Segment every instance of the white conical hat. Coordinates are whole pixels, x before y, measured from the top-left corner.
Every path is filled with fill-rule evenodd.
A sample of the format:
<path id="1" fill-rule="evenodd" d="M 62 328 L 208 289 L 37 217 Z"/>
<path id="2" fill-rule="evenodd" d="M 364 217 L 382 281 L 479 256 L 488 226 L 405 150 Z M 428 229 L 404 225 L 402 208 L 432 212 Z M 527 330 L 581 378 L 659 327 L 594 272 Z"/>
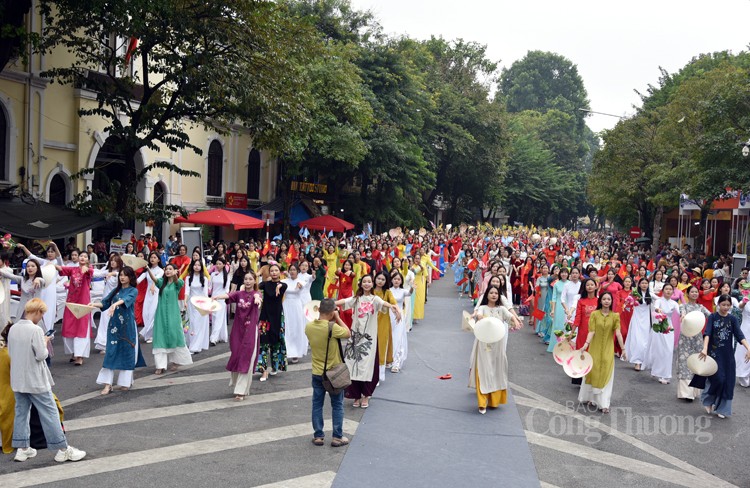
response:
<path id="1" fill-rule="evenodd" d="M 553 357 L 556 363 L 562 365 L 571 358 L 574 353 L 574 350 L 569 341 L 565 340 L 557 343 L 553 348 Z"/>
<path id="2" fill-rule="evenodd" d="M 698 353 L 688 356 L 687 363 L 688 369 L 697 375 L 707 377 L 713 376 L 718 370 L 718 363 L 711 357 L 706 355 L 705 360 L 701 360 Z"/>
<path id="3" fill-rule="evenodd" d="M 686 314 L 681 323 L 681 334 L 687 337 L 693 337 L 702 332 L 706 322 L 706 318 L 701 311 L 696 310 Z"/>
<path id="4" fill-rule="evenodd" d="M 488 343 L 494 343 L 500 341 L 505 337 L 507 329 L 507 324 L 495 317 L 485 317 L 475 323 L 473 329 L 475 337 L 481 342 Z"/>
<path id="5" fill-rule="evenodd" d="M 305 317 L 308 322 L 311 322 L 319 319 L 319 309 L 321 301 L 319 300 L 313 300 L 304 305 L 303 309 Z"/>
<path id="6" fill-rule="evenodd" d="M 45 284 L 45 289 L 56 282 L 57 270 L 53 264 L 50 263 L 45 265 L 40 268 L 41 275 L 44 280 Z"/>
<path id="7" fill-rule="evenodd" d="M 133 255 L 127 254 L 122 254 L 121 258 L 124 264 L 134 269 L 135 270 L 140 269 L 145 267 L 149 264 L 145 259 L 139 258 Z"/>
<path id="8" fill-rule="evenodd" d="M 563 368 L 566 374 L 572 378 L 582 378 L 590 372 L 593 366 L 593 357 L 586 351 L 579 352 L 575 351 L 571 358 L 563 363 Z"/>
<path id="9" fill-rule="evenodd" d="M 97 309 L 97 307 L 90 306 L 71 302 L 66 302 L 66 306 L 71 313 L 78 319 L 80 319 L 84 317 Z"/>
<path id="10" fill-rule="evenodd" d="M 214 305 L 215 301 L 209 297 L 199 296 L 194 296 L 189 299 L 191 303 L 202 317 L 208 315 L 214 311 Z"/>

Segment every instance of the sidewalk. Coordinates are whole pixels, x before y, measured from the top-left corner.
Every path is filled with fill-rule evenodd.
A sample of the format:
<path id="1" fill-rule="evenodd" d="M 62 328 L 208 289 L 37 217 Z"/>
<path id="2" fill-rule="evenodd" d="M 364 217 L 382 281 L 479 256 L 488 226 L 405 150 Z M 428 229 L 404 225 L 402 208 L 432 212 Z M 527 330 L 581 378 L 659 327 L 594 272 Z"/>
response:
<path id="1" fill-rule="evenodd" d="M 538 476 L 513 398 L 509 391 L 507 404 L 482 416 L 477 411 L 475 390 L 467 388 L 469 363 L 473 335 L 460 330 L 461 311 L 470 304 L 466 299 L 459 301 L 451 278 L 447 275 L 430 288 L 425 318 L 409 333 L 409 351 L 405 365 L 400 374 L 386 373 L 386 378 L 377 389 L 342 462 L 333 484 L 334 488 L 397 486 L 420 487 L 495 486 L 540 487 Z M 438 375 L 452 374 L 452 380 L 439 380 Z M 348 399 L 345 409 L 352 408 Z"/>

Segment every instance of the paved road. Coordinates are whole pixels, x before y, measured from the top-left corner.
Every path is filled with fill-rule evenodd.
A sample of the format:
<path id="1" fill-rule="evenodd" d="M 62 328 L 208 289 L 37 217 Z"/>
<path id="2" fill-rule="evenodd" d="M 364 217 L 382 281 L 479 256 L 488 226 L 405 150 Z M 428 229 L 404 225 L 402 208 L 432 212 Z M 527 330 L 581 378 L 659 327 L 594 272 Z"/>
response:
<path id="1" fill-rule="evenodd" d="M 108 486 L 157 485 L 161 488 L 220 485 L 237 486 L 330 486 L 347 449 L 311 446 L 309 357 L 265 383 L 254 382 L 251 395 L 245 402 L 233 403 L 224 366 L 229 352 L 225 343 L 194 357 L 197 363 L 188 369 L 161 377 L 150 376 L 151 369 L 138 371 L 135 390 L 99 397 L 95 379 L 103 356 L 93 355 L 82 368 L 70 366 L 59 348 L 51 369 L 58 385 L 54 388 L 66 407 L 66 425 L 71 443 L 90 452 L 86 462 L 57 465 L 48 451 L 25 463 L 12 463 L 12 456 L 0 457 L 0 486 L 70 486 L 70 482 Z M 509 345 L 512 392 L 542 487 L 661 486 L 750 486 L 746 461 L 750 446 L 750 390 L 736 389 L 733 418 L 724 420 L 702 414 L 700 406 L 677 401 L 675 385 L 662 386 L 645 373 L 635 373 L 623 363 L 617 362 L 612 414 L 606 416 L 580 408 L 575 401 L 577 392 L 528 328 L 512 334 Z M 426 321 L 415 327 L 409 361 L 419 361 L 419 334 L 428 334 L 431 325 L 445 322 L 448 308 L 457 312 L 469 303 L 456 297 L 449 280 L 441 280 L 431 289 Z M 360 421 L 377 420 L 377 397 L 367 411 L 346 406 L 346 433 L 355 436 Z M 429 457 L 435 446 L 426 444 L 403 461 L 426 478 L 442 479 L 440 471 L 422 471 L 419 460 Z M 441 353 L 449 355 L 464 348 L 447 340 Z M 400 379 L 390 377 L 379 391 L 386 397 L 389 383 Z M 474 411 L 471 395 L 467 395 L 466 411 Z M 376 478 L 358 486 L 380 486 Z M 509 460 L 499 452 L 498 464 Z M 144 345 L 144 354 L 149 358 L 150 346 Z M 458 458 L 472 454 L 456 451 Z M 489 420 L 476 414 L 477 422 Z M 409 364 L 401 374 L 408 376 Z M 456 380 L 463 382 L 460 370 Z"/>

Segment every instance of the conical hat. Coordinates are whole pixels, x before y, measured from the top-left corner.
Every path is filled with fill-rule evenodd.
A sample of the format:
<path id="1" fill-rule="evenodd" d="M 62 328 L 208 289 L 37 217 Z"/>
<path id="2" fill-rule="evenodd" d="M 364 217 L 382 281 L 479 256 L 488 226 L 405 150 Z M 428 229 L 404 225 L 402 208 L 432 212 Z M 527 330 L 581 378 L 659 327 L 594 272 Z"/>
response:
<path id="1" fill-rule="evenodd" d="M 706 356 L 705 360 L 701 360 L 698 353 L 688 356 L 687 363 L 688 369 L 697 375 L 707 377 L 713 376 L 718 370 L 718 364 L 712 357 Z"/>
<path id="2" fill-rule="evenodd" d="M 305 304 L 303 308 L 305 317 L 308 322 L 311 322 L 319 319 L 319 314 L 320 300 L 313 300 Z"/>
<path id="3" fill-rule="evenodd" d="M 500 341 L 505 337 L 507 329 L 507 324 L 495 317 L 485 317 L 474 324 L 473 332 L 477 340 L 486 343 L 494 343 Z"/>
<path id="4" fill-rule="evenodd" d="M 681 323 L 681 334 L 687 337 L 693 337 L 702 332 L 706 322 L 705 316 L 700 311 L 696 310 L 686 314 Z"/>
<path id="5" fill-rule="evenodd" d="M 427 233 L 426 229 L 422 228 L 420 228 L 418 232 L 419 235 L 421 236 L 425 236 Z"/>
<path id="6" fill-rule="evenodd" d="M 572 378 L 582 378 L 590 372 L 593 366 L 593 357 L 586 351 L 579 352 L 575 351 L 571 358 L 563 363 L 563 368 L 566 374 Z"/>
<path id="7" fill-rule="evenodd" d="M 558 343 L 553 347 L 553 357 L 556 363 L 562 365 L 570 359 L 574 353 L 574 350 L 570 343 L 566 340 Z"/>
<path id="8" fill-rule="evenodd" d="M 400 228 L 393 228 L 388 231 L 388 233 L 392 239 L 400 236 L 401 232 Z"/>
<path id="9" fill-rule="evenodd" d="M 192 304 L 201 316 L 206 316 L 213 312 L 213 301 L 210 297 L 198 296 L 194 296 L 190 298 L 191 305 Z"/>
<path id="10" fill-rule="evenodd" d="M 148 262 L 145 260 L 129 254 L 122 254 L 121 258 L 124 264 L 134 269 L 135 270 L 143 268 L 147 266 Z"/>
<path id="11" fill-rule="evenodd" d="M 537 233 L 533 233 L 535 234 L 532 234 L 531 239 L 533 242 L 538 242 L 541 240 L 541 236 Z"/>
<path id="12" fill-rule="evenodd" d="M 41 267 L 40 271 L 43 279 L 45 283 L 44 289 L 57 282 L 56 281 L 57 271 L 53 264 L 49 263 Z"/>
<path id="13" fill-rule="evenodd" d="M 470 313 L 466 311 L 463 311 L 462 318 L 462 325 L 461 327 L 463 331 L 473 331 L 475 324 L 475 322 Z"/>
<path id="14" fill-rule="evenodd" d="M 71 313 L 78 319 L 80 319 L 84 317 L 97 309 L 97 307 L 89 306 L 76 303 L 66 302 L 66 306 Z"/>

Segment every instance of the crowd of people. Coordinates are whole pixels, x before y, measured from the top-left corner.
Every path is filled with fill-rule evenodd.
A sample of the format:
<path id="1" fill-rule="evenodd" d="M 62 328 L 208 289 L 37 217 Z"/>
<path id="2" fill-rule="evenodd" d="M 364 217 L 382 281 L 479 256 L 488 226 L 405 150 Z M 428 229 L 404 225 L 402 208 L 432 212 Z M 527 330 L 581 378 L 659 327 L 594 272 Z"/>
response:
<path id="1" fill-rule="evenodd" d="M 690 402 L 699 397 L 707 412 L 725 419 L 730 413 L 736 379 L 742 387 L 750 387 L 750 345 L 745 338 L 750 332 L 750 320 L 748 268 L 742 268 L 733 280 L 727 256 L 712 257 L 693 253 L 686 245 L 681 251 L 665 244 L 654 254 L 618 234 L 584 233 L 551 230 L 538 233 L 528 229 L 482 230 L 475 229 L 466 234 L 452 237 L 450 245 L 457 251 L 453 266 L 459 292 L 477 300 L 476 319 L 494 315 L 517 329 L 519 316 L 528 316 L 528 324 L 550 354 L 558 342 L 568 341 L 577 353 L 588 351 L 593 358 L 593 367 L 585 379 L 573 378 L 573 384 L 581 384 L 578 400 L 608 413 L 612 397 L 615 359 L 630 361 L 635 371 L 648 371 L 660 384 L 669 385 L 673 376 L 673 355 L 677 348 L 676 372 L 678 379 L 677 397 Z M 501 342 L 491 348 L 475 347 L 471 367 L 479 373 L 469 381 L 476 384 L 480 414 L 504 401 L 507 372 L 506 345 Z M 681 319 L 696 309 L 706 316 L 704 332 L 693 337 L 680 334 Z M 718 363 L 718 372 L 710 377 L 697 377 L 688 367 L 688 357 L 695 354 L 704 361 L 708 355 Z"/>
<path id="2" fill-rule="evenodd" d="M 96 380 L 103 395 L 133 387 L 135 368 L 146 366 L 141 344 L 150 342 L 155 375 L 192 363 L 192 357 L 221 342 L 229 342 L 231 355 L 227 365 L 236 402 L 250 394 L 254 373 L 264 383 L 312 351 L 314 444 L 322 445 L 323 372 L 341 362 L 346 364 L 352 383 L 334 397 L 334 446 L 348 443 L 341 432 L 344 396 L 353 407 L 368 408 L 378 385 L 405 369 L 408 352 L 408 334 L 424 317 L 430 284 L 452 268 L 459 295 L 475 299 L 474 318 L 495 317 L 507 331 L 521 329 L 525 320 L 549 353 L 560 340 L 569 340 L 577 352 L 588 351 L 594 359 L 594 367 L 581 383 L 579 400 L 609 412 L 616 358 L 632 363 L 636 372 L 648 370 L 660 383 L 669 384 L 672 378 L 673 351 L 677 348 L 678 397 L 691 401 L 699 395 L 708 412 L 729 416 L 736 376 L 744 387 L 750 386 L 750 347 L 744 337 L 750 332 L 750 308 L 746 307 L 750 285 L 747 268 L 734 280 L 725 257 L 711 258 L 664 246 L 654 255 L 619 234 L 505 227 L 461 227 L 355 236 L 308 235 L 290 240 L 221 242 L 190 250 L 173 237 L 163 246 L 147 236 L 103 257 L 96 243 L 82 251 L 67 245 L 64 255 L 53 242 L 43 249 L 16 246 L 23 259 L 20 272 L 0 264 L 0 281 L 18 283 L 19 302 L 17 320 L 32 301 L 37 304 L 34 324 L 52 342 L 57 320 L 70 364 L 79 367 L 90 354 L 92 327 L 97 327 L 93 345 L 105 358 Z M 476 339 L 470 360 L 469 386 L 476 389 L 479 413 L 505 403 L 508 383 L 507 332 L 499 342 L 487 344 Z M 686 365 L 687 357 L 696 353 L 716 359 L 720 370 L 700 385 Z M 679 334 L 681 316 L 697 309 L 708 318 L 704 334 L 690 338 Z M 0 306 L 0 321 L 10 323 L 9 299 Z M 92 298 L 92 282 L 104 280 L 101 297 Z M 319 318 L 311 316 L 308 303 L 320 301 Z M 655 317 L 666 317 L 665 332 L 655 330 Z M 7 425 L 7 407 L 0 410 L 0 426 Z M 28 448 L 25 441 L 12 438 L 13 447 Z M 344 339 L 341 350 L 333 346 L 336 339 Z M 3 428 L 4 452 L 10 448 Z"/>

